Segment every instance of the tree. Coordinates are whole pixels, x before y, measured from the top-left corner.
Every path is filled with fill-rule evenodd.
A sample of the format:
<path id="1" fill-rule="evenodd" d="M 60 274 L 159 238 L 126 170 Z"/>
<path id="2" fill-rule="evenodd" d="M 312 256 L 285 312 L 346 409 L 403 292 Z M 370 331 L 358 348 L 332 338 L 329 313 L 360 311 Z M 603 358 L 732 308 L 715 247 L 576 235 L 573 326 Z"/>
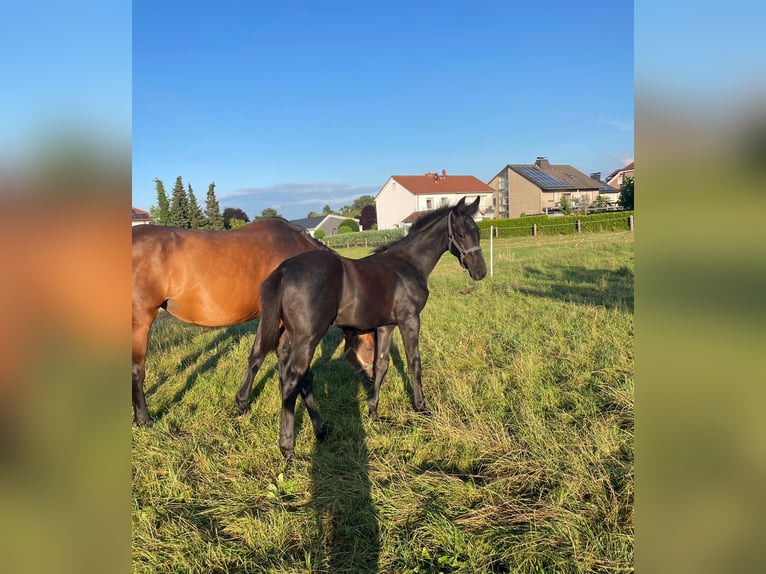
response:
<path id="1" fill-rule="evenodd" d="M 200 229 L 205 227 L 205 218 L 194 194 L 191 184 L 188 184 L 187 188 L 188 192 L 188 206 L 190 225 L 191 229 Z"/>
<path id="2" fill-rule="evenodd" d="M 314 237 L 319 240 L 321 240 L 326 236 L 326 232 L 322 229 L 319 229 L 314 232 Z"/>
<path id="3" fill-rule="evenodd" d="M 325 215 L 332 214 L 333 212 L 332 208 L 328 205 L 330 204 L 326 204 L 322 209 L 322 214 Z"/>
<path id="4" fill-rule="evenodd" d="M 154 180 L 157 193 L 157 199 L 158 203 L 156 207 L 152 206 L 150 209 L 152 219 L 156 224 L 165 226 L 169 225 L 169 203 L 163 182 L 160 179 L 156 178 Z"/>
<path id="5" fill-rule="evenodd" d="M 220 210 L 219 204 L 215 194 L 215 182 L 210 182 L 208 190 L 206 200 L 205 214 L 206 222 L 206 228 L 210 230 L 224 230 L 224 220 Z"/>
<path id="6" fill-rule="evenodd" d="M 229 220 L 229 227 L 231 230 L 239 228 L 247 224 L 247 222 L 241 219 L 235 218 L 233 218 Z"/>
<path id="7" fill-rule="evenodd" d="M 368 230 L 373 228 L 373 226 L 377 224 L 377 218 L 376 207 L 374 203 L 373 204 L 364 205 L 360 213 L 360 225 L 363 230 Z"/>
<path id="8" fill-rule="evenodd" d="M 312 210 L 307 214 L 307 218 L 317 217 L 323 214 L 321 214 L 317 212 Z"/>
<path id="9" fill-rule="evenodd" d="M 349 215 L 356 218 L 360 216 L 364 208 L 370 205 L 375 206 L 374 197 L 368 195 L 364 195 L 354 200 L 352 204 Z"/>
<path id="10" fill-rule="evenodd" d="M 623 182 L 620 188 L 620 194 L 618 202 L 621 207 L 626 210 L 634 210 L 634 177 L 626 177 Z"/>
<path id="11" fill-rule="evenodd" d="M 572 206 L 567 196 L 563 195 L 560 200 L 559 205 L 562 214 L 566 215 L 570 215 L 572 212 Z"/>
<path id="12" fill-rule="evenodd" d="M 178 176 L 173 191 L 170 207 L 169 225 L 176 227 L 190 228 L 189 206 L 188 201 L 181 176 Z"/>
<path id="13" fill-rule="evenodd" d="M 276 209 L 268 207 L 262 210 L 261 215 L 255 217 L 256 220 L 261 219 L 277 217 L 282 217 L 282 215 L 278 213 Z"/>
<path id="14" fill-rule="evenodd" d="M 247 215 L 242 209 L 229 207 L 224 209 L 223 216 L 224 227 L 227 229 L 231 229 L 230 221 L 233 219 L 238 219 L 245 222 L 245 223 L 249 223 L 251 221 Z"/>
<path id="15" fill-rule="evenodd" d="M 349 218 L 342 221 L 339 227 L 339 234 L 340 232 L 340 227 L 345 227 L 349 228 L 351 232 L 359 232 L 359 225 L 357 221 Z"/>

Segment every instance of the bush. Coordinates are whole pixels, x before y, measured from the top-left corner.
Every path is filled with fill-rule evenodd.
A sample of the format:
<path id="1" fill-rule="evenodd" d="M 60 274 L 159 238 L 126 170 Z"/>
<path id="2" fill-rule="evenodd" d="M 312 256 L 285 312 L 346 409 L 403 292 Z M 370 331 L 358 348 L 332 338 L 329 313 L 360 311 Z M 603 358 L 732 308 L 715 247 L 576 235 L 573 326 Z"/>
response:
<path id="1" fill-rule="evenodd" d="M 345 225 L 341 225 L 338 229 L 338 235 L 343 234 L 352 233 L 353 231 L 350 227 Z"/>
<path id="2" fill-rule="evenodd" d="M 372 230 L 348 233 L 342 235 L 325 236 L 324 243 L 332 248 L 360 246 L 365 247 L 375 247 L 389 243 L 403 236 L 403 231 L 399 229 L 389 229 L 385 230 Z"/>
<path id="3" fill-rule="evenodd" d="M 338 233 L 340 233 L 340 228 L 344 227 L 348 227 L 350 230 L 350 232 L 356 232 L 360 231 L 358 222 L 356 220 L 348 218 L 341 222 Z"/>
<path id="4" fill-rule="evenodd" d="M 314 233 L 314 237 L 319 240 L 321 240 L 326 236 L 326 232 L 324 230 L 320 229 L 319 229 Z"/>

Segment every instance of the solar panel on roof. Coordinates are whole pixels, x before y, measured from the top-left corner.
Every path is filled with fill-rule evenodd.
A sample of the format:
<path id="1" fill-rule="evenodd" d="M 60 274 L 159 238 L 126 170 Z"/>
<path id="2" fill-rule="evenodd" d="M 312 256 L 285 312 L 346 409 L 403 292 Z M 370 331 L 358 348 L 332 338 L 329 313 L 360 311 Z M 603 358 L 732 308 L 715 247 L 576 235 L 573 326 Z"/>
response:
<path id="1" fill-rule="evenodd" d="M 572 183 L 565 182 L 557 179 L 551 175 L 541 171 L 535 167 L 529 166 L 517 166 L 512 168 L 525 177 L 529 179 L 541 187 L 545 188 L 560 187 L 568 188 L 572 187 Z"/>

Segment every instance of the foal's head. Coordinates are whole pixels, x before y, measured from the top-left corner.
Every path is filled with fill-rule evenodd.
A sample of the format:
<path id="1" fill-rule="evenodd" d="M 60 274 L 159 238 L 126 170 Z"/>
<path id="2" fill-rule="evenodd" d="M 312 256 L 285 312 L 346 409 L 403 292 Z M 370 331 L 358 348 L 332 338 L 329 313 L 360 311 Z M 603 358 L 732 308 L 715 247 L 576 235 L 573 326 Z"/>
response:
<path id="1" fill-rule="evenodd" d="M 478 196 L 472 204 L 466 205 L 464 196 L 448 214 L 448 224 L 450 244 L 449 248 L 451 253 L 457 257 L 463 267 L 467 269 L 472 279 L 479 280 L 484 278 L 487 270 L 480 245 L 480 231 L 472 216 L 478 211 L 479 202 Z"/>

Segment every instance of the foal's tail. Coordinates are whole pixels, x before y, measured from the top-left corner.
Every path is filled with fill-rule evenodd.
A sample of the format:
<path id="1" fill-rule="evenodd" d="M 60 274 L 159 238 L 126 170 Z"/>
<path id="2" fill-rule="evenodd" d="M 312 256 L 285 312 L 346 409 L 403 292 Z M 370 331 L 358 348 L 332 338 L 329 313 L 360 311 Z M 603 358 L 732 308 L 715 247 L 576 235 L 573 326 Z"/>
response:
<path id="1" fill-rule="evenodd" d="M 282 292 L 281 285 L 283 274 L 281 266 L 271 274 L 262 284 L 260 294 L 262 312 L 258 332 L 260 336 L 262 353 L 267 353 L 277 349 L 281 333 L 280 325 L 281 321 L 282 301 Z"/>

